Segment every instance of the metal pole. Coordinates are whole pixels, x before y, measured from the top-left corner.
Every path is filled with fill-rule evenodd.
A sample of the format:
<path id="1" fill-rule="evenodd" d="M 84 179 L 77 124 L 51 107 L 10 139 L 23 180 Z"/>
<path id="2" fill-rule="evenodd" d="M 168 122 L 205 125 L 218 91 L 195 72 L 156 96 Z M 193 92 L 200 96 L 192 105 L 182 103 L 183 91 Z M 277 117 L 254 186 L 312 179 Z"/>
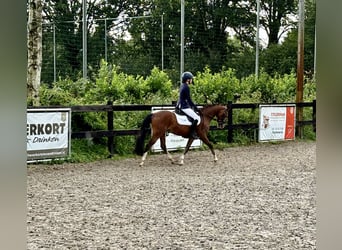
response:
<path id="1" fill-rule="evenodd" d="M 105 32 L 104 30 L 105 34 L 105 38 L 104 36 L 105 44 L 105 61 L 108 62 L 107 53 L 108 53 L 107 42 L 107 18 L 105 18 Z M 105 5 L 106 3 L 106 8 L 107 6 L 107 0 L 106 0 Z"/>
<path id="2" fill-rule="evenodd" d="M 300 0 L 299 3 L 299 10 L 298 31 L 298 40 L 297 61 L 297 79 L 296 98 L 296 103 L 300 103 L 303 102 L 303 92 L 304 70 L 304 0 Z M 300 106 L 297 110 L 297 121 L 300 122 L 303 120 L 303 110 Z M 301 139 L 302 135 L 302 127 L 297 126 L 298 135 Z"/>
<path id="3" fill-rule="evenodd" d="M 82 6 L 83 24 L 83 43 L 82 47 L 83 51 L 83 78 L 86 79 L 87 79 L 87 20 L 86 16 L 87 10 L 86 0 L 82 0 Z"/>
<path id="4" fill-rule="evenodd" d="M 260 5 L 260 0 L 257 0 L 257 10 L 256 27 L 256 54 L 255 71 L 255 78 L 258 79 L 259 73 L 259 26 L 260 20 L 259 22 Z"/>
<path id="5" fill-rule="evenodd" d="M 181 0 L 181 40 L 180 63 L 180 79 L 181 79 L 181 75 L 184 71 L 184 17 L 185 5 L 184 0 Z M 181 82 L 181 80 L 179 81 Z"/>
<path id="6" fill-rule="evenodd" d="M 163 15 L 162 13 L 161 20 L 161 57 L 162 69 L 163 72 L 164 68 L 164 36 L 163 32 L 164 34 L 164 27 L 163 29 L 164 24 Z"/>
<path id="7" fill-rule="evenodd" d="M 54 73 L 54 82 L 56 82 L 56 45 L 55 30 L 55 23 L 53 23 L 53 57 Z"/>
<path id="8" fill-rule="evenodd" d="M 108 61 L 107 54 L 108 53 L 107 50 L 108 52 L 107 45 L 107 19 L 105 19 L 105 38 L 104 36 L 105 44 L 105 61 L 107 62 Z"/>
<path id="9" fill-rule="evenodd" d="M 317 40 L 316 25 L 315 26 L 315 32 L 314 47 L 314 70 L 313 79 L 316 80 L 316 58 L 317 46 L 316 48 Z"/>

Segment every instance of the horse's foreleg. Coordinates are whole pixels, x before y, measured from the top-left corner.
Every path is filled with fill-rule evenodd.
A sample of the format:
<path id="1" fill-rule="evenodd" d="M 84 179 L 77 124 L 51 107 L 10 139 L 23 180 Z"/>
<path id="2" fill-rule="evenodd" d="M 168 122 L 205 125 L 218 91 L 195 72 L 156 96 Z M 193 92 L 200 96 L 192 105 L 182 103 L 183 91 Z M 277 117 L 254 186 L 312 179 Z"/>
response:
<path id="1" fill-rule="evenodd" d="M 209 148 L 211 152 L 214 157 L 214 162 L 217 162 L 218 160 L 217 156 L 214 150 L 213 144 L 211 143 L 207 137 L 206 137 L 202 139 L 203 143 L 205 143 Z"/>
<path id="2" fill-rule="evenodd" d="M 170 160 L 172 164 L 174 163 L 174 159 L 173 159 L 171 154 L 168 151 L 166 145 L 166 139 L 165 135 L 160 138 L 161 147 L 163 151 L 167 156 L 169 160 Z"/>
<path id="3" fill-rule="evenodd" d="M 184 163 L 185 154 L 188 152 L 191 145 L 194 140 L 193 138 L 189 138 L 186 145 L 185 150 L 184 150 L 182 155 L 180 157 L 179 165 L 183 165 Z"/>

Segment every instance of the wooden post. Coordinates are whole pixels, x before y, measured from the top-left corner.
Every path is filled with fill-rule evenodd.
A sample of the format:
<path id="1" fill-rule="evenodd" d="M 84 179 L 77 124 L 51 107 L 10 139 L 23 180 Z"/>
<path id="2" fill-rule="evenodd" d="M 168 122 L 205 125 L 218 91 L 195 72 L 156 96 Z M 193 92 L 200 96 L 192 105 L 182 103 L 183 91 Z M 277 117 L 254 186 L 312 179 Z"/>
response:
<path id="1" fill-rule="evenodd" d="M 313 108 L 312 113 L 313 127 L 313 131 L 316 132 L 316 100 L 313 100 Z"/>
<path id="2" fill-rule="evenodd" d="M 109 110 L 107 113 L 107 130 L 109 131 L 113 131 L 114 127 L 113 122 L 114 124 L 114 119 L 113 112 L 112 108 L 110 112 Z M 109 154 L 108 158 L 111 158 L 114 154 L 114 136 L 108 136 L 108 142 L 107 142 Z M 113 102 L 108 100 L 107 105 L 113 105 Z"/>
<path id="3" fill-rule="evenodd" d="M 298 38 L 297 59 L 297 78 L 296 99 L 296 103 L 302 103 L 303 101 L 303 92 L 304 70 L 304 0 L 300 0 L 299 3 L 299 11 L 298 32 Z M 303 119 L 303 108 L 298 106 L 297 110 L 297 114 L 296 120 L 300 123 Z M 302 138 L 303 134 L 303 127 L 298 125 L 296 130 L 299 137 L 300 138 Z"/>
<path id="4" fill-rule="evenodd" d="M 231 143 L 233 140 L 233 127 L 232 129 L 233 121 L 233 114 L 232 105 L 232 101 L 228 101 L 228 106 L 227 104 L 228 110 L 228 132 L 227 139 L 228 143 Z"/>

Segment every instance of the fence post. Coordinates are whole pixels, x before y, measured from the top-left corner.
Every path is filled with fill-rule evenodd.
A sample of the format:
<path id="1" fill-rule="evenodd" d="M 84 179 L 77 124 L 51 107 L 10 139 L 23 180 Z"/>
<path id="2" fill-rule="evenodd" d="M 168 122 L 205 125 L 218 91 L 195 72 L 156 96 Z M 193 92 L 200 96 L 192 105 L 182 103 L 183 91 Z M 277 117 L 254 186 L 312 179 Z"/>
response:
<path id="1" fill-rule="evenodd" d="M 228 112 L 228 132 L 227 139 L 228 143 L 231 143 L 233 140 L 233 126 L 232 128 L 233 122 L 233 114 L 232 105 L 232 101 L 228 101 L 228 106 L 227 104 Z"/>
<path id="2" fill-rule="evenodd" d="M 113 110 L 112 108 L 110 112 L 109 110 L 107 113 L 107 130 L 109 131 L 113 131 L 114 127 L 113 125 L 114 121 Z M 114 136 L 108 136 L 108 140 L 107 144 L 108 146 L 109 156 L 107 157 L 111 158 L 114 154 Z M 113 102 L 108 100 L 107 105 L 113 105 Z"/>
<path id="3" fill-rule="evenodd" d="M 316 132 L 316 100 L 313 100 L 313 109 L 312 113 L 313 127 L 313 131 Z"/>

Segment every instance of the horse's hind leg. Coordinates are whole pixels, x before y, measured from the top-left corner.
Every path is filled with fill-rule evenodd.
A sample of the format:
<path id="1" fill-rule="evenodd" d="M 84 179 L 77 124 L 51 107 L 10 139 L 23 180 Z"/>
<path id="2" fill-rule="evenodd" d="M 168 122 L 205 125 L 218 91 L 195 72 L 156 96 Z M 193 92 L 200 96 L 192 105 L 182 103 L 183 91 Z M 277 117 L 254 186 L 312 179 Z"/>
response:
<path id="1" fill-rule="evenodd" d="M 141 161 L 139 165 L 141 167 L 143 166 L 146 159 L 148 153 L 153 145 L 153 143 L 154 145 L 159 138 L 159 135 L 153 135 L 149 142 L 147 144 L 145 148 L 143 156 L 141 157 Z"/>
<path id="2" fill-rule="evenodd" d="M 168 159 L 170 160 L 172 164 L 174 163 L 174 159 L 173 159 L 171 154 L 168 151 L 166 145 L 166 139 L 165 135 L 161 137 L 160 138 L 160 144 L 162 149 L 165 154 L 167 154 Z"/>
<path id="3" fill-rule="evenodd" d="M 149 151 L 154 143 L 155 143 L 158 138 L 152 137 L 149 141 L 144 150 L 143 157 L 142 155 L 141 161 L 139 165 L 140 167 L 143 166 L 145 160 L 147 156 Z"/>
<path id="4" fill-rule="evenodd" d="M 148 152 L 147 150 L 146 153 L 145 151 L 143 155 L 140 163 L 139 166 L 142 167 L 147 156 Z"/>

